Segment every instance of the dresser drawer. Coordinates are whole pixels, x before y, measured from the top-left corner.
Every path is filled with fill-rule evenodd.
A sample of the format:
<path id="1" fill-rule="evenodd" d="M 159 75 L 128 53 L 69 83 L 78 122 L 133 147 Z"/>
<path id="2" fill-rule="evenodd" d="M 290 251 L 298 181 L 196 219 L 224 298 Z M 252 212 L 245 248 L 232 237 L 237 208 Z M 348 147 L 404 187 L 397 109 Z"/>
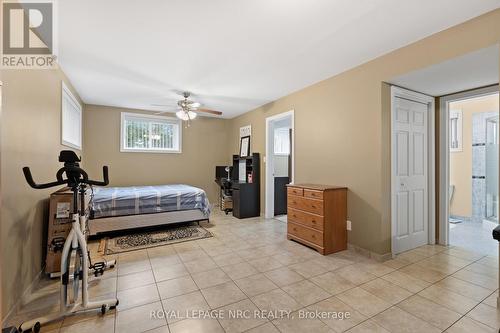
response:
<path id="1" fill-rule="evenodd" d="M 304 196 L 303 195 L 303 189 L 301 188 L 291 187 L 287 187 L 287 191 L 288 195 Z"/>
<path id="2" fill-rule="evenodd" d="M 323 200 L 323 192 L 321 191 L 305 189 L 304 190 L 303 196 L 306 197 L 316 199 Z"/>
<path id="3" fill-rule="evenodd" d="M 297 210 L 289 208 L 287 217 L 289 222 L 299 223 L 312 228 L 319 230 L 324 230 L 324 221 L 322 216 L 316 215 L 302 211 Z"/>
<path id="4" fill-rule="evenodd" d="M 307 241 L 315 244 L 321 246 L 323 246 L 323 233 L 319 231 L 308 228 L 294 223 L 289 222 L 288 225 L 288 233 L 292 235 L 296 236 Z"/>
<path id="5" fill-rule="evenodd" d="M 292 208 L 301 210 L 323 216 L 323 201 L 301 197 L 293 196 L 288 196 L 288 206 Z"/>

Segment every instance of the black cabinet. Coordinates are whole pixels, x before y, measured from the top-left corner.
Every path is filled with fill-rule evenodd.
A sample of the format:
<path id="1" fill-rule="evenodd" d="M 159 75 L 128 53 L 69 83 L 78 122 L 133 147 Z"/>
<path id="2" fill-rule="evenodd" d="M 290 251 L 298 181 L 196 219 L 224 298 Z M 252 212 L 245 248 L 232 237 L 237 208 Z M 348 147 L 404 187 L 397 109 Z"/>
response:
<path id="1" fill-rule="evenodd" d="M 237 155 L 233 155 L 233 171 L 232 175 L 233 181 L 232 185 L 233 195 L 233 216 L 240 218 L 247 218 L 260 216 L 260 157 L 258 153 L 254 153 L 248 157 L 240 157 Z M 240 178 L 240 171 L 243 177 L 243 171 L 239 169 L 244 167 L 244 177 Z"/>

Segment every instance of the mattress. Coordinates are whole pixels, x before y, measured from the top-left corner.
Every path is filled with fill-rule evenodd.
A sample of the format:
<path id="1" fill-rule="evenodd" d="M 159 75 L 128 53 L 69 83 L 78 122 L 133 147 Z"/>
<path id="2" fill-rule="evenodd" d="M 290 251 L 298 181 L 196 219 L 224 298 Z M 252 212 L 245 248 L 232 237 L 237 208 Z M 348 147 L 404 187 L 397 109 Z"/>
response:
<path id="1" fill-rule="evenodd" d="M 198 209 L 208 218 L 210 211 L 210 205 L 208 199 L 204 190 L 191 186 L 183 184 L 173 184 L 171 185 L 139 186 L 127 187 L 95 187 L 93 193 L 91 204 L 90 218 L 95 219 L 106 217 L 147 214 L 177 211 Z"/>

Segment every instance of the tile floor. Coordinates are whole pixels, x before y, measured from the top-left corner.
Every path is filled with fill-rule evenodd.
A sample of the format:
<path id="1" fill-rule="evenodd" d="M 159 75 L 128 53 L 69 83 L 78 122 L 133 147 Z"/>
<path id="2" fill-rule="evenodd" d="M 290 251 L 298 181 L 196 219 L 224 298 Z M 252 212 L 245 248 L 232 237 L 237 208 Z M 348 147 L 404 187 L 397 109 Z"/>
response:
<path id="1" fill-rule="evenodd" d="M 482 222 L 472 221 L 463 221 L 462 223 L 454 224 L 450 224 L 450 228 L 449 241 L 452 246 L 457 246 L 476 252 L 487 255 L 498 255 L 498 242 L 492 238 L 492 231 L 496 226 L 498 224 L 487 221 Z"/>
<path id="2" fill-rule="evenodd" d="M 426 246 L 404 253 L 386 263 L 378 263 L 351 251 L 325 256 L 286 239 L 286 224 L 277 220 L 253 219 L 241 220 L 215 213 L 208 228 L 216 237 L 117 255 L 119 267 L 92 281 L 90 291 L 93 298 L 116 296 L 120 299 L 119 307 L 103 316 L 94 312 L 75 315 L 42 328 L 42 332 L 82 333 L 111 332 L 123 333 L 136 332 L 164 333 L 191 332 L 449 332 L 497 332 L 500 325 L 500 311 L 495 303 L 498 292 L 498 257 L 486 256 L 455 247 Z M 58 296 L 57 281 L 42 281 L 30 300 L 12 320 L 14 325 L 35 315 L 57 311 Z M 233 319 L 239 313 L 245 319 Z"/>

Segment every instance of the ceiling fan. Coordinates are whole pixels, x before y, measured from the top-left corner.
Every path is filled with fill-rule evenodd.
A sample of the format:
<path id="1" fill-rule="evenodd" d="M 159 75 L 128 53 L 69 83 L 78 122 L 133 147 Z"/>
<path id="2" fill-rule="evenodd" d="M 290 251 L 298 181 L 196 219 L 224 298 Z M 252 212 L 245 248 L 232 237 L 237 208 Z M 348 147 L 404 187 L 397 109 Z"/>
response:
<path id="1" fill-rule="evenodd" d="M 208 109 L 200 108 L 202 105 L 201 103 L 190 100 L 191 93 L 186 91 L 182 93 L 183 99 L 177 101 L 176 116 L 180 119 L 187 122 L 187 126 L 190 126 L 190 121 L 195 119 L 199 113 L 205 113 L 219 116 L 222 115 L 222 112 Z M 176 110 L 167 110 L 156 113 L 159 114 L 175 111 Z M 154 106 L 168 106 L 170 105 L 155 104 L 151 104 Z"/>

